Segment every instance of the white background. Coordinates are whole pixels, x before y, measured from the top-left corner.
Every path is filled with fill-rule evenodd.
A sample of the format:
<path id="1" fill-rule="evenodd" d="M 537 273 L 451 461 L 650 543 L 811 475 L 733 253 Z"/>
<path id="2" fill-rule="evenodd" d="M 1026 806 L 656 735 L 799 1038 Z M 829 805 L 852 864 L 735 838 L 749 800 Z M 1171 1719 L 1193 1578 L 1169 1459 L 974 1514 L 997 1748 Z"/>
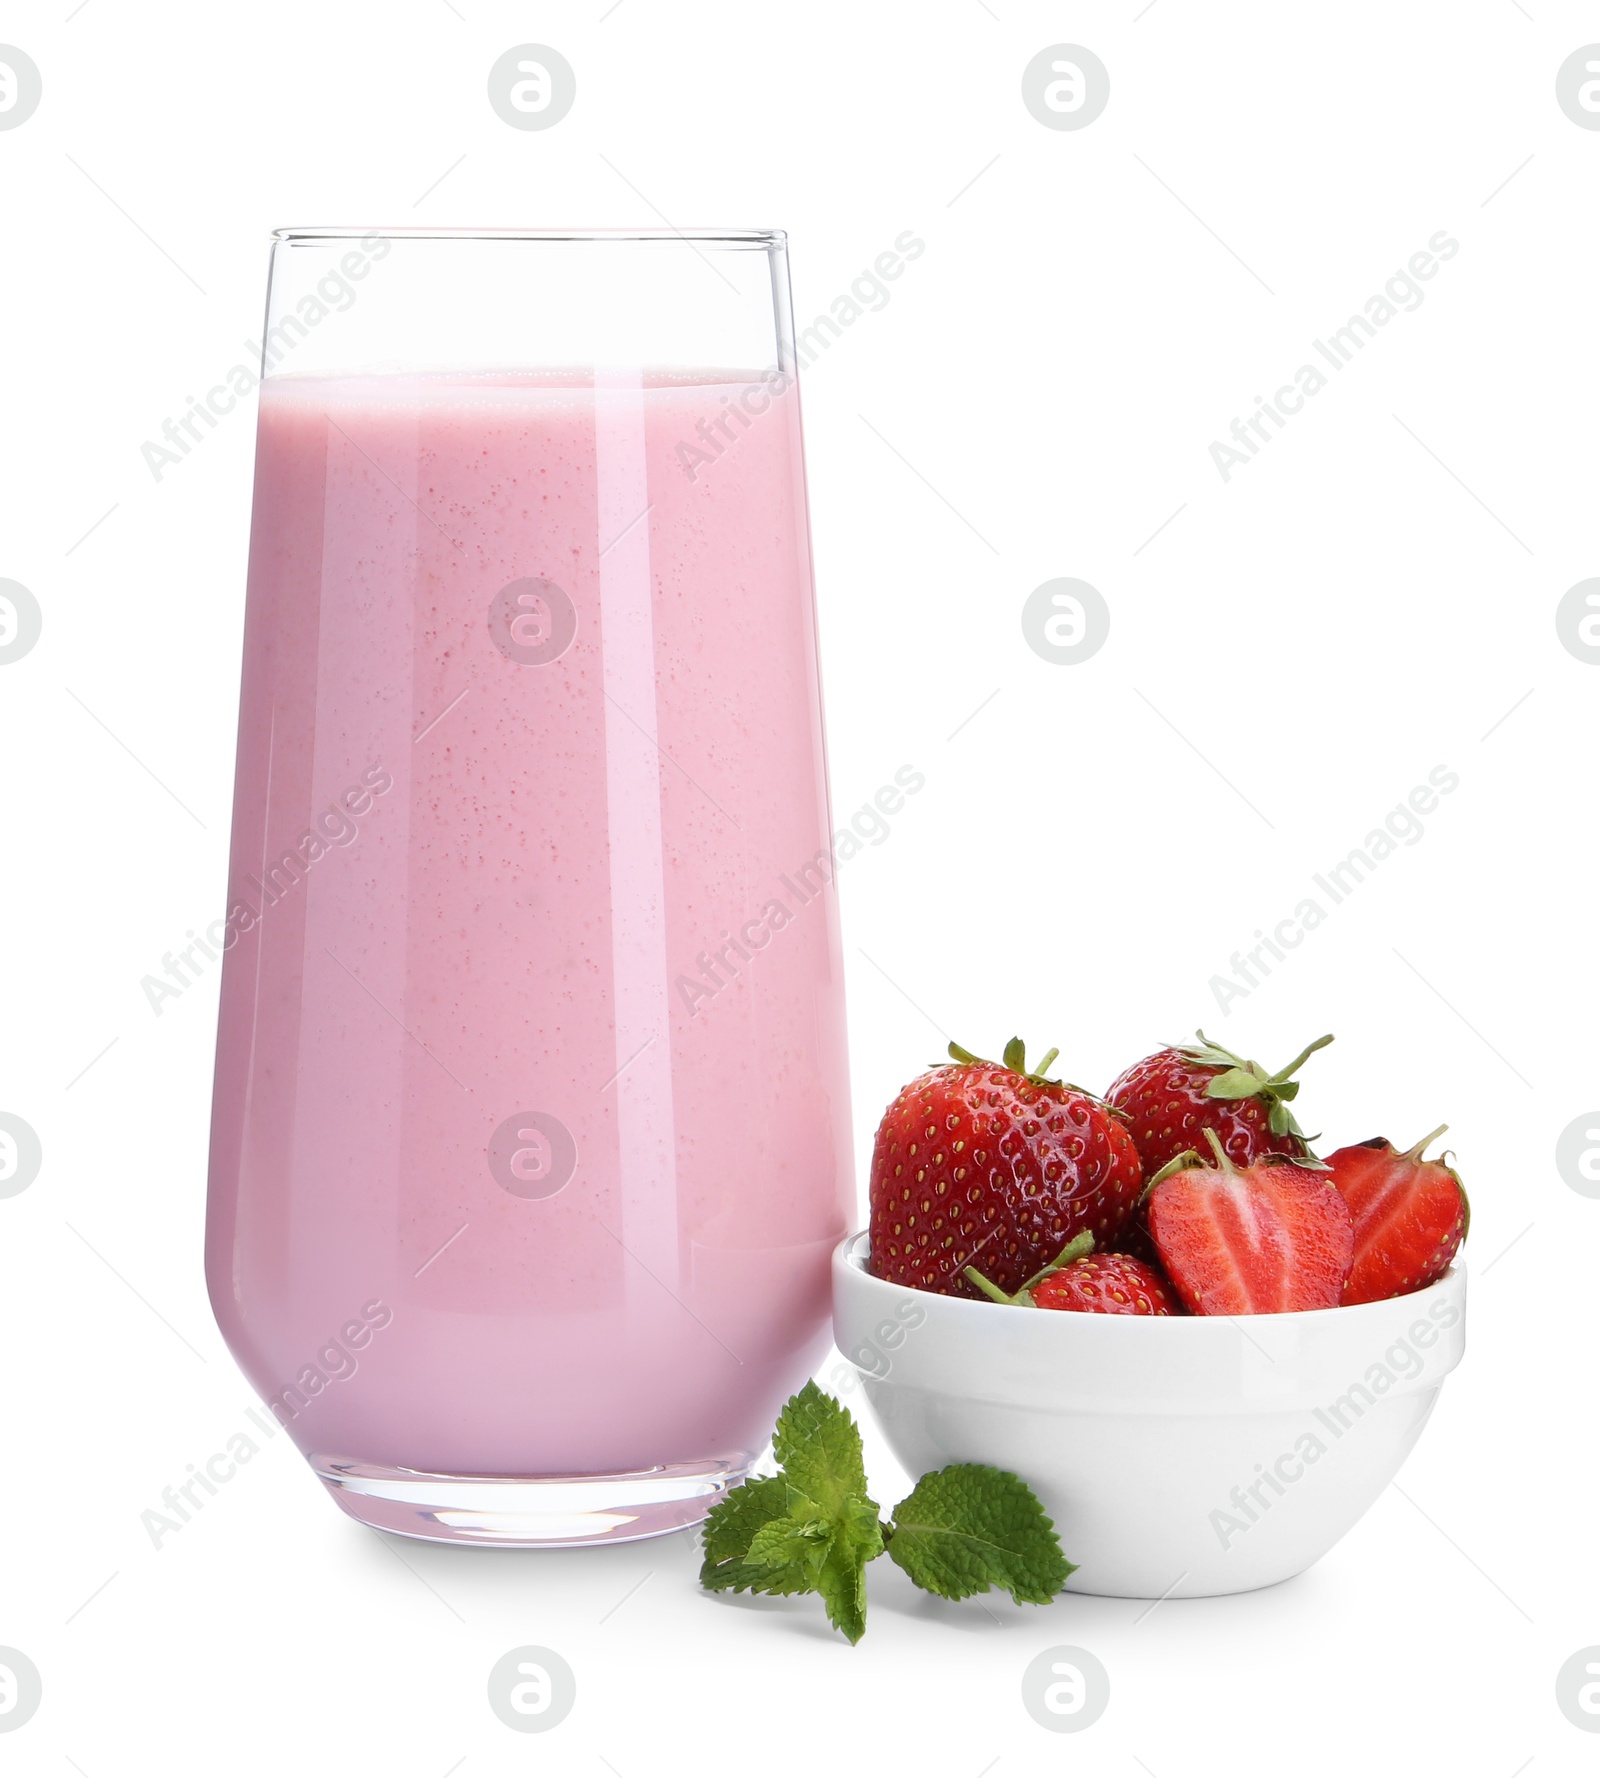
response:
<path id="1" fill-rule="evenodd" d="M 1597 1746 L 1556 1711 L 1556 1668 L 1600 1635 L 1592 1269 L 1600 1205 L 1566 1187 L 1552 1161 L 1557 1134 L 1594 1104 L 1596 673 L 1558 645 L 1556 600 L 1594 571 L 1596 187 L 1600 142 L 1557 108 L 1556 67 L 1600 32 L 1600 8 L 1552 0 L 1314 6 L 1129 0 L 675 5 L 421 0 L 294 7 L 0 5 L 0 32 L 44 71 L 38 114 L 0 138 L 0 567 L 44 607 L 43 641 L 0 675 L 5 907 L 0 1104 L 40 1132 L 44 1170 L 0 1211 L 0 1346 L 5 1352 L 0 1636 L 43 1670 L 45 1706 L 2 1750 L 17 1775 L 159 1771 L 605 1774 L 726 1769 L 1113 1774 L 1592 1771 Z M 239 411 L 157 484 L 139 446 L 239 359 L 260 321 L 267 230 L 289 222 L 787 227 L 800 319 L 810 319 L 908 227 L 928 250 L 807 374 L 804 390 L 836 811 L 843 818 L 909 762 L 928 786 L 841 878 L 861 1171 L 880 1107 L 952 1035 L 987 1050 L 1018 1029 L 1088 1086 L 1198 1024 L 1275 1066 L 1325 1028 L 1339 1041 L 1308 1070 L 1308 1128 L 1409 1141 L 1446 1118 L 1474 1198 L 1469 1352 L 1395 1490 L 1315 1570 L 1275 1590 L 1213 1601 L 939 1604 L 879 1563 L 866 1641 L 852 1651 L 809 1601 L 736 1604 L 699 1595 L 690 1540 L 535 1555 L 386 1543 L 341 1517 L 282 1438 L 155 1551 L 139 1515 L 243 1427 L 250 1394 L 211 1324 L 200 1267 L 215 981 L 151 1014 L 139 980 L 222 908 L 249 498 L 252 421 Z M 1227 484 L 1206 449 L 1442 228 L 1461 249 L 1403 314 Z M 1461 787 L 1262 987 L 1220 1013 L 1209 981 L 1441 763 Z M 519 1643 L 556 1647 L 578 1672 L 578 1707 L 552 1734 L 514 1736 L 486 1708 L 487 1669 Z M 1050 1736 L 1020 1706 L 1022 1668 L 1056 1642 L 1090 1647 L 1111 1673 L 1111 1708 L 1083 1735 Z M 553 130 L 515 132 L 486 103 L 489 64 L 525 41 L 554 44 L 577 69 L 577 105 Z M 1018 624 L 1027 592 L 1059 574 L 1092 581 L 1113 613 L 1108 646 L 1078 667 L 1037 659 Z M 1111 103 L 1088 129 L 1046 130 L 1021 104 L 1023 65 L 1060 41 L 1089 45 L 1111 70 Z M 868 1430 L 879 1498 L 904 1483 Z"/>

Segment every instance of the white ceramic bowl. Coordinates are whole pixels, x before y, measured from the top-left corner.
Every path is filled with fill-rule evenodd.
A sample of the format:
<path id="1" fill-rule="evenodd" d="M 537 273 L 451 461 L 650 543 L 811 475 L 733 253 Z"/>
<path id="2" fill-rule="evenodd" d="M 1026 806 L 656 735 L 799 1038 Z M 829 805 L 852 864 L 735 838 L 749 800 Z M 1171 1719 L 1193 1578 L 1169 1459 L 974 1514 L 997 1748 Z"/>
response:
<path id="1" fill-rule="evenodd" d="M 1329 1310 L 1244 1317 L 1144 1317 L 1046 1311 L 938 1295 L 890 1284 L 869 1275 L 865 1233 L 846 1238 L 834 1254 L 834 1326 L 838 1347 L 862 1375 L 865 1393 L 893 1452 L 913 1477 L 955 1461 L 987 1462 L 1027 1480 L 1056 1524 L 1066 1556 L 1079 1565 L 1068 1590 L 1134 1598 L 1206 1596 L 1248 1590 L 1282 1581 L 1314 1563 L 1347 1532 L 1399 1470 L 1464 1348 L 1465 1275 L 1459 1264 L 1424 1291 L 1392 1300 Z"/>

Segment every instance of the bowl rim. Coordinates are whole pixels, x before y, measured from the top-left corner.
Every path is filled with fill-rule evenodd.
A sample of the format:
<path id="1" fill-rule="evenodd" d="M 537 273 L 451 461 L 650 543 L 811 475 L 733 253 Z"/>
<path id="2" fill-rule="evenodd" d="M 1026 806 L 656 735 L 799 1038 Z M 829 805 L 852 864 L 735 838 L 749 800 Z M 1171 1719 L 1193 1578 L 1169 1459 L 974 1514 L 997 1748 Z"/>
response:
<path id="1" fill-rule="evenodd" d="M 1099 1328 L 1115 1325 L 1135 1328 L 1155 1325 L 1240 1328 L 1243 1324 L 1286 1325 L 1309 1329 L 1333 1325 L 1355 1332 L 1362 1320 L 1373 1321 L 1395 1313 L 1398 1305 L 1415 1304 L 1424 1316 L 1432 1301 L 1464 1290 L 1468 1271 L 1458 1255 L 1438 1280 L 1414 1292 L 1361 1304 L 1338 1305 L 1325 1309 L 1271 1312 L 1258 1315 L 1079 1315 L 1068 1313 L 1039 1316 L 1025 1305 L 954 1296 L 879 1279 L 867 1270 L 871 1230 L 863 1228 L 846 1235 L 833 1251 L 834 1263 L 871 1290 L 949 1305 L 941 1314 L 988 1313 L 992 1311 L 1032 1314 L 1038 1325 L 1062 1324 L 1065 1338 L 1087 1321 Z"/>

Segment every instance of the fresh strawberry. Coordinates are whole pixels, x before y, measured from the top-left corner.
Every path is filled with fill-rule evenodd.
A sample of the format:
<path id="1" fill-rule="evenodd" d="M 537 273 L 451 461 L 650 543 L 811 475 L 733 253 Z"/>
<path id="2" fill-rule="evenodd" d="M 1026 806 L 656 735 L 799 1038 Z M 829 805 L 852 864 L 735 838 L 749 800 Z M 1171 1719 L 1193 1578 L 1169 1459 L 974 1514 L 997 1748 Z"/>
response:
<path id="1" fill-rule="evenodd" d="M 1275 1075 L 1196 1033 L 1199 1044 L 1166 1048 L 1128 1068 L 1107 1091 L 1107 1102 L 1126 1116 L 1148 1178 L 1187 1150 L 1204 1151 L 1203 1131 L 1215 1130 L 1231 1160 L 1243 1168 L 1269 1152 L 1312 1161 L 1308 1144 L 1288 1106 L 1300 1088 L 1293 1076 L 1308 1057 L 1334 1040 L 1330 1034 L 1311 1044 L 1287 1067 Z"/>
<path id="2" fill-rule="evenodd" d="M 978 1259 L 999 1288 L 1014 1291 L 1082 1230 L 1107 1244 L 1126 1221 L 1143 1183 L 1138 1154 L 1120 1119 L 1090 1094 L 1044 1076 L 1057 1050 L 1029 1072 L 1021 1039 L 1012 1039 L 999 1066 L 951 1044 L 953 1063 L 936 1066 L 910 1083 L 889 1106 L 877 1131 L 870 1177 L 871 1264 L 874 1275 L 894 1283 L 954 1295 L 978 1294 L 964 1270 Z"/>
<path id="3" fill-rule="evenodd" d="M 1042 1309 L 1128 1315 L 1169 1315 L 1181 1312 L 1169 1284 L 1157 1269 L 1127 1254 L 1111 1253 L 1083 1258 L 1053 1272 L 1030 1291 L 1034 1305 Z"/>
<path id="4" fill-rule="evenodd" d="M 1204 1132 L 1216 1158 L 1216 1166 L 1177 1167 L 1152 1184 L 1146 1208 L 1149 1229 L 1166 1270 L 1184 1303 L 1194 1314 L 1233 1315 L 1309 1310 L 1337 1306 L 1350 1268 L 1354 1242 L 1351 1211 L 1326 1171 L 1313 1171 L 1290 1160 L 1270 1156 L 1237 1170 L 1214 1129 Z"/>
<path id="5" fill-rule="evenodd" d="M 1347 1305 L 1405 1295 L 1434 1282 L 1448 1267 L 1468 1231 L 1469 1207 L 1462 1181 L 1445 1159 L 1423 1161 L 1423 1151 L 1448 1128 L 1443 1125 L 1403 1154 L 1383 1137 L 1346 1147 L 1327 1157 L 1332 1179 L 1350 1207 L 1354 1220 L 1354 1261 L 1341 1299 Z"/>
<path id="6" fill-rule="evenodd" d="M 1094 1244 L 1092 1235 L 1085 1231 L 1071 1241 L 1052 1263 L 1033 1276 L 1016 1293 L 1004 1293 L 974 1267 L 967 1268 L 967 1278 L 994 1301 L 1061 1311 L 1152 1316 L 1182 1313 L 1167 1281 L 1156 1267 L 1117 1251 L 1091 1257 Z"/>

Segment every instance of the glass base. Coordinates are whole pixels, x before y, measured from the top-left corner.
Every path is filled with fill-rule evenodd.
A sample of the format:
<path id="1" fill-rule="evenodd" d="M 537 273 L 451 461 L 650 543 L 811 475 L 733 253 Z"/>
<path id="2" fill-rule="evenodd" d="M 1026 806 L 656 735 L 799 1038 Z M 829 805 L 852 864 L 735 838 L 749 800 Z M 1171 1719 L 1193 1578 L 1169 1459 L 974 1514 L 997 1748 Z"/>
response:
<path id="1" fill-rule="evenodd" d="M 428 1541 L 519 1548 L 554 1548 L 626 1542 L 665 1535 L 700 1523 L 727 1492 L 744 1480 L 749 1459 L 713 1458 L 702 1462 L 667 1465 L 639 1472 L 588 1476 L 525 1477 L 440 1474 L 374 1465 L 339 1457 L 313 1455 L 310 1464 L 344 1511 L 373 1529 Z"/>

